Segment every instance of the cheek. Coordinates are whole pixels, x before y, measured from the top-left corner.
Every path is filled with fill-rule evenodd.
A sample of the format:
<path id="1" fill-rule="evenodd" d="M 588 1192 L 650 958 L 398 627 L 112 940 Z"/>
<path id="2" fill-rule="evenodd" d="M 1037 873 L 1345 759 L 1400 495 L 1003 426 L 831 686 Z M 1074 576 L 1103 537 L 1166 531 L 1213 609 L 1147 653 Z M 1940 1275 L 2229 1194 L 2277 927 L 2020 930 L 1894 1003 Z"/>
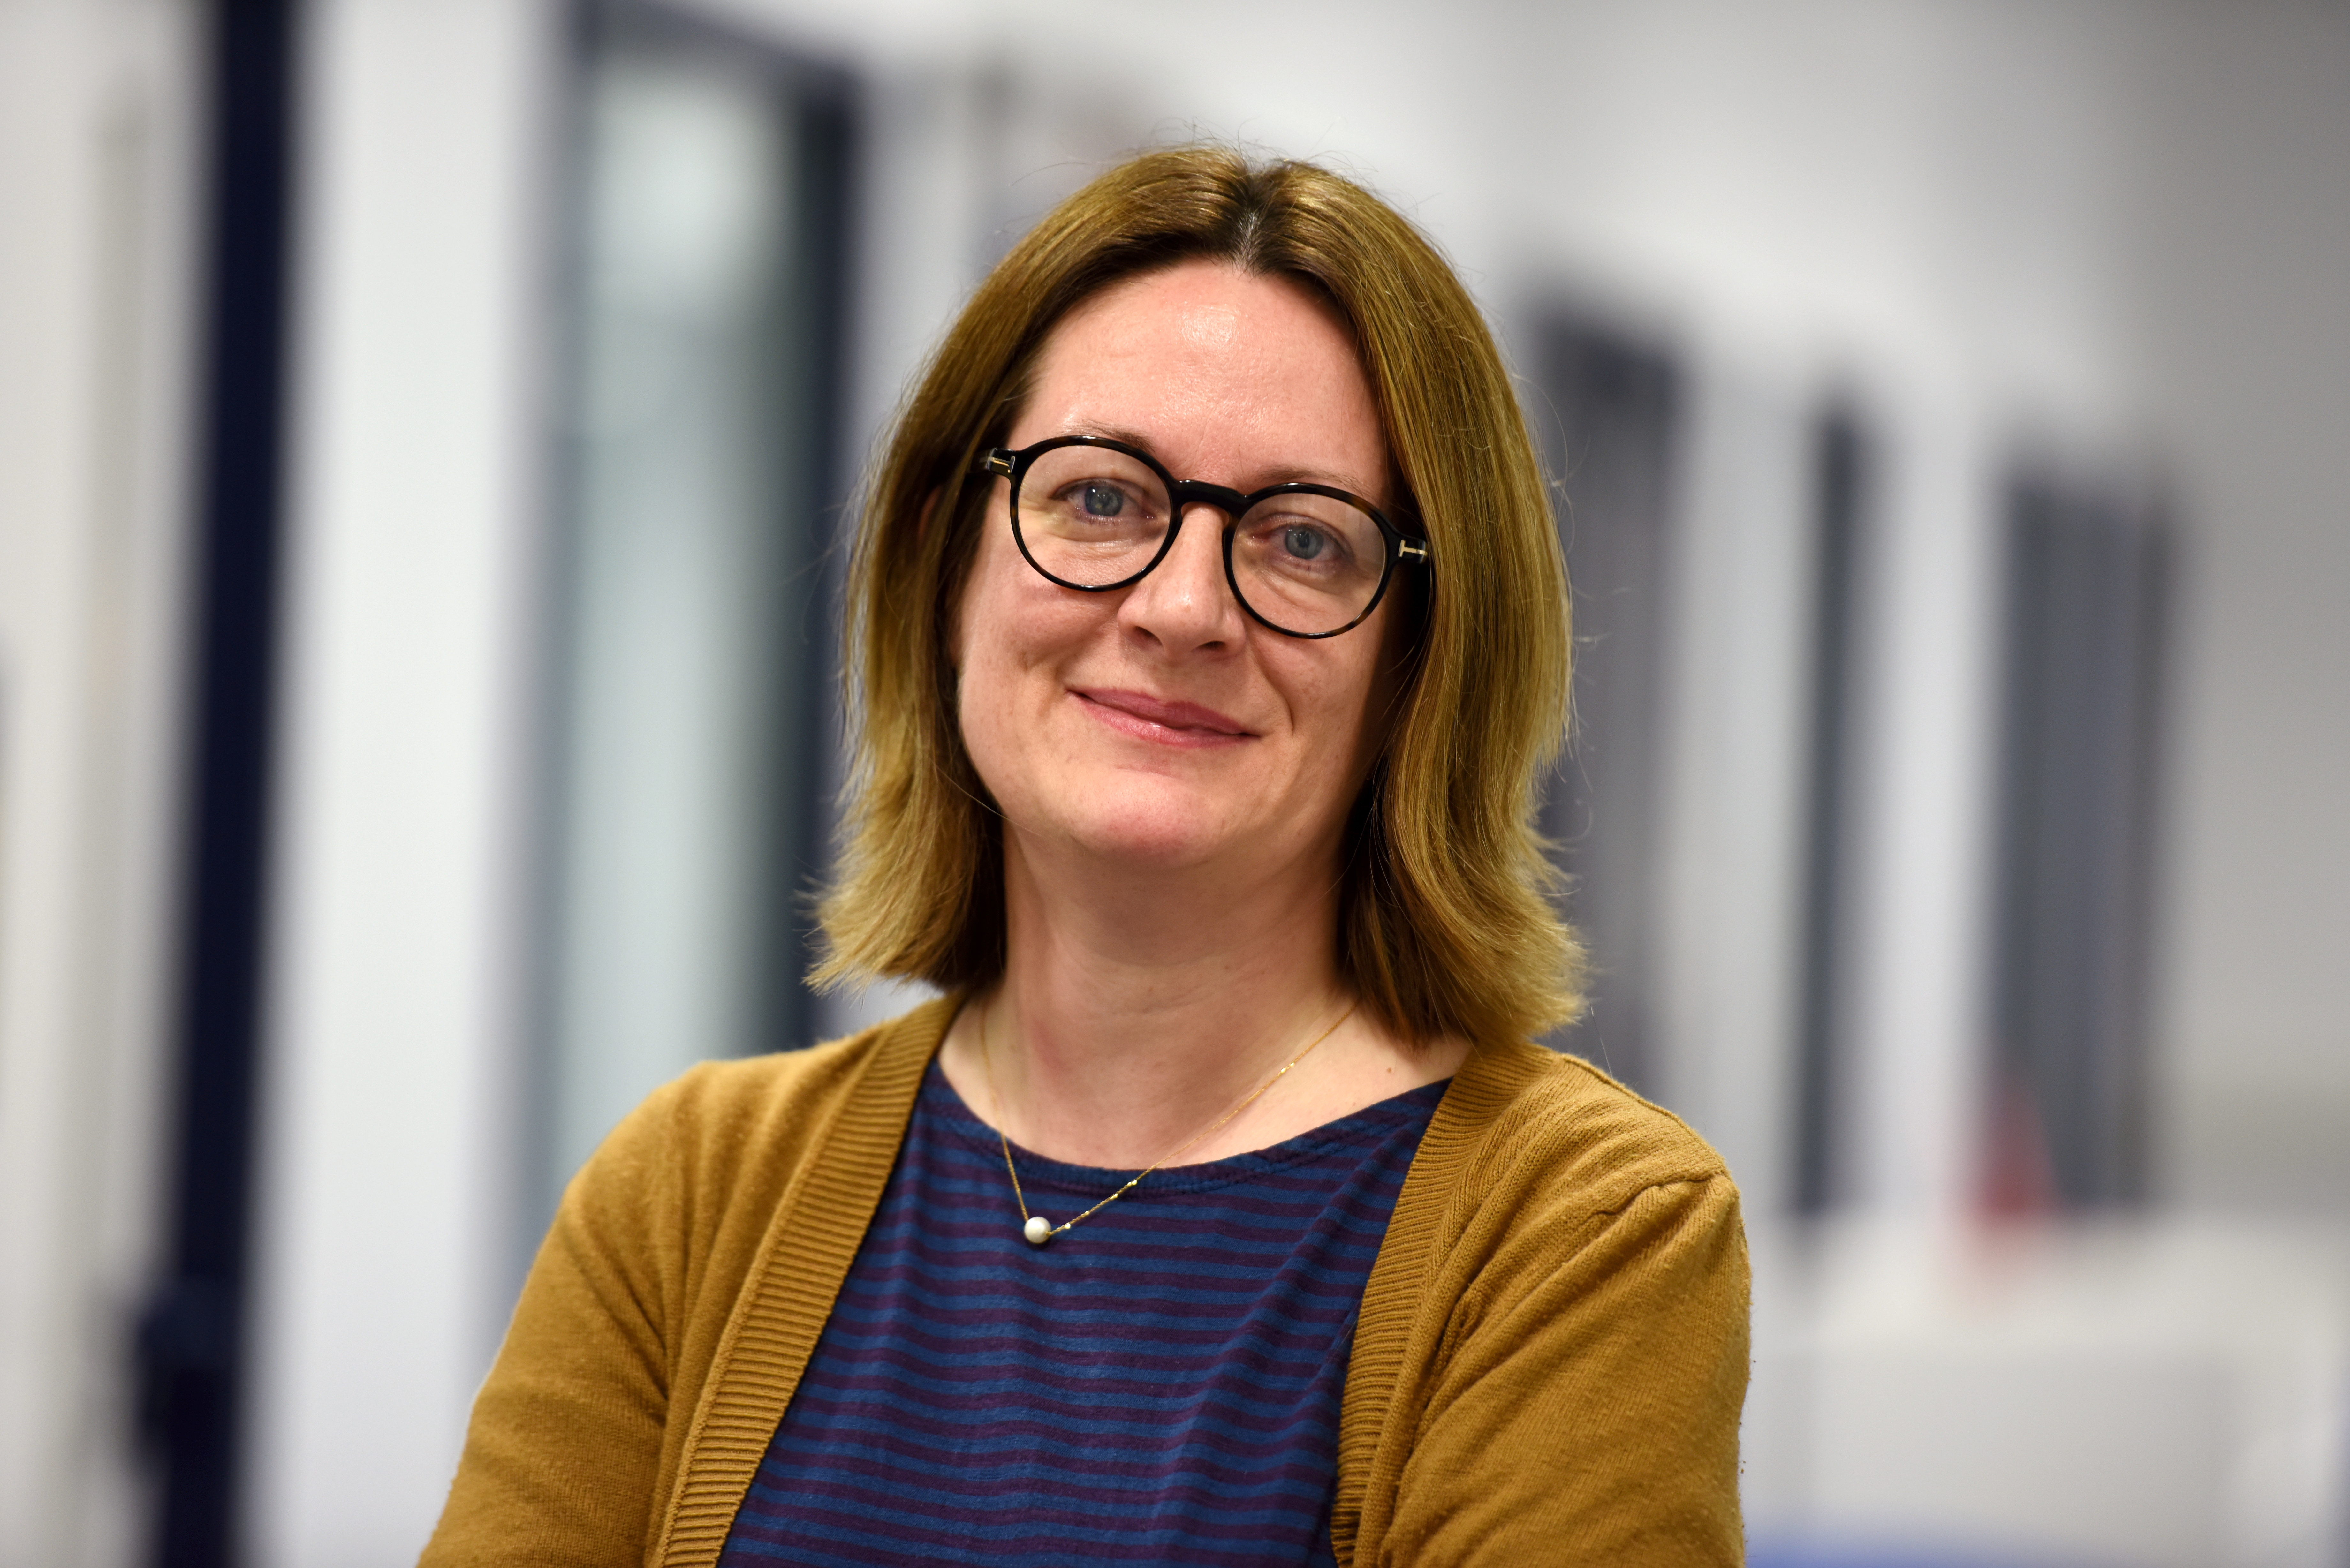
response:
<path id="1" fill-rule="evenodd" d="M 957 724 L 966 755 L 986 791 L 1002 806 L 1007 790 L 1016 796 L 1021 774 L 1020 665 L 1015 656 L 990 628 L 996 624 L 986 590 L 977 587 L 965 596 L 956 653 L 955 710 Z"/>
<path id="2" fill-rule="evenodd" d="M 1029 568 L 1007 536 L 992 526 L 979 546 L 955 615 L 951 648 L 955 667 L 966 680 L 1002 681 L 1073 648 L 1099 628 L 1102 607 L 1051 586 Z"/>
<path id="3" fill-rule="evenodd" d="M 1389 603 L 1378 609 L 1369 622 L 1347 633 L 1343 639 L 1345 659 L 1338 682 L 1344 689 L 1343 705 L 1355 749 L 1367 756 L 1377 753 L 1382 743 L 1399 686 L 1399 667 L 1403 653 L 1396 635 L 1399 622 Z"/>
<path id="4" fill-rule="evenodd" d="M 981 524 L 982 535 L 964 571 L 963 579 L 955 597 L 949 627 L 948 648 L 951 665 L 960 676 L 969 669 L 973 628 L 987 622 L 990 613 L 984 602 L 993 582 L 991 538 L 994 522 L 990 515 Z"/>
<path id="5" fill-rule="evenodd" d="M 952 654 L 957 677 L 956 696 L 958 713 L 966 742 L 977 762 L 993 719 L 1002 713 L 1011 664 L 1000 629 L 1006 624 L 1003 585 L 992 569 L 983 546 L 961 595 L 955 618 Z"/>
<path id="6" fill-rule="evenodd" d="M 1014 612 L 1019 586 L 1006 566 L 1024 567 L 993 509 L 984 519 L 957 603 L 951 630 L 951 658 L 958 674 L 967 680 L 982 679 L 1002 651 L 1003 628 L 1022 623 Z"/>
<path id="7" fill-rule="evenodd" d="M 1326 779 L 1332 792 L 1350 796 L 1378 752 L 1384 736 L 1384 683 L 1378 679 L 1378 642 L 1367 639 L 1362 647 L 1344 649 L 1345 657 L 1326 662 L 1287 684 L 1299 711 L 1296 720 L 1310 775 Z M 1338 653 L 1340 649 L 1325 645 L 1315 652 Z"/>
<path id="8" fill-rule="evenodd" d="M 1035 727 L 1059 685 L 1055 673 L 1066 653 L 1082 644 L 1092 621 L 1099 619 L 1097 607 L 1054 589 L 1029 568 L 993 517 L 978 546 L 950 628 L 950 653 L 956 674 L 955 710 L 966 750 L 989 787 L 999 792 L 1014 783 L 1010 776 L 1040 742 Z"/>

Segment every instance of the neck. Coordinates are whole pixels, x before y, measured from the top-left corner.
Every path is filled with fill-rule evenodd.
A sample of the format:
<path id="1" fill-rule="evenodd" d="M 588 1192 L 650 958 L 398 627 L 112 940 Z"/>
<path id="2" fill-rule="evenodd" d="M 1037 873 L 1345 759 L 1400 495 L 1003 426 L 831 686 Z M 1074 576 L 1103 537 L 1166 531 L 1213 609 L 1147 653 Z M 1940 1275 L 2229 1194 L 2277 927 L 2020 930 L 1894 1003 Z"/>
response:
<path id="1" fill-rule="evenodd" d="M 977 1106 L 1024 1146 L 1079 1163 L 1126 1168 L 1149 1164 L 1201 1133 L 1338 1020 L 1349 1003 L 1334 961 L 1337 874 L 1335 845 L 1295 866 L 1253 876 L 1232 870 L 1104 875 L 1099 866 L 1063 867 L 1006 831 L 1007 968 L 1002 985 L 971 1012 L 987 1028 Z"/>
<path id="2" fill-rule="evenodd" d="M 1045 854 L 1006 825 L 1007 968 L 1001 984 L 963 1009 L 940 1049 L 940 1066 L 966 1105 L 1029 1151 L 1070 1163 L 1116 1168 L 1202 1163 L 1278 1143 L 1377 1102 L 1451 1075 L 1469 1048 L 1457 1039 L 1407 1044 L 1358 1006 L 1338 975 L 1336 949 L 1339 853 L 1336 838 L 1302 856 L 1170 873 L 1113 868 Z M 1218 1121 L 1311 1045 L 1311 1054 L 1228 1122 Z"/>

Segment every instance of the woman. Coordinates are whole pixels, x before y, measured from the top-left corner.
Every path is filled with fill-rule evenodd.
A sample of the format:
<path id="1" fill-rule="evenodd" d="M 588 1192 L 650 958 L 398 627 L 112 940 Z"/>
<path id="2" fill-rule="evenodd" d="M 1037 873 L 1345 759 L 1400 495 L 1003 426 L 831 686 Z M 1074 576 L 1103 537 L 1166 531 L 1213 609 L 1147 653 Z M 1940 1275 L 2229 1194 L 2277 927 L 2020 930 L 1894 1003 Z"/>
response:
<path id="1" fill-rule="evenodd" d="M 1317 169 L 1205 148 L 1153 152 L 1103 177 L 1044 220 L 977 292 L 908 405 L 871 493 L 851 589 L 863 722 L 846 867 L 825 907 L 828 980 L 916 976 L 946 994 L 892 1023 L 816 1050 L 703 1066 L 658 1094 L 614 1135 L 568 1191 L 482 1397 L 429 1563 L 1712 1563 L 1739 1560 L 1735 1432 L 1745 1377 L 1745 1261 L 1734 1189 L 1702 1142 L 1588 1066 L 1523 1043 L 1572 1012 L 1573 945 L 1546 903 L 1532 792 L 1561 729 L 1568 650 L 1564 575 L 1543 489 L 1506 375 L 1473 304 L 1425 239 L 1361 189 Z"/>

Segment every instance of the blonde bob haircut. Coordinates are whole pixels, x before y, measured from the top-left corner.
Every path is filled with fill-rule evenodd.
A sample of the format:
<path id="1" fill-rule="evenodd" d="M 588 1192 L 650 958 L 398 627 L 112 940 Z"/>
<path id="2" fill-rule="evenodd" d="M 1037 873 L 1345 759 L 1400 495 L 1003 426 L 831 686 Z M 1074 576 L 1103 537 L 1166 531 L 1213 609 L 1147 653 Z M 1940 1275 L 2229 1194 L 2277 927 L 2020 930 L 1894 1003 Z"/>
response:
<path id="1" fill-rule="evenodd" d="M 972 559 L 993 481 L 972 473 L 979 454 L 1005 440 L 1045 337 L 1074 306 L 1112 284 L 1196 257 L 1300 283 L 1329 302 L 1350 327 L 1378 403 L 1394 472 L 1395 516 L 1415 520 L 1430 542 L 1431 566 L 1398 607 L 1410 618 L 1403 681 L 1386 740 L 1349 816 L 1336 935 L 1338 969 L 1373 1015 L 1406 1041 L 1523 1039 L 1575 1015 L 1580 952 L 1548 898 L 1555 879 L 1533 826 L 1537 787 L 1565 732 L 1571 652 L 1565 567 L 1543 478 L 1508 375 L 1479 309 L 1436 248 L 1398 213 L 1358 185 L 1308 162 L 1253 162 L 1235 150 L 1210 144 L 1150 151 L 1097 178 L 1047 215 L 981 284 L 909 398 L 868 484 L 850 569 L 847 663 L 857 724 L 840 870 L 819 908 L 826 953 L 812 978 L 825 987 L 898 977 L 962 992 L 993 984 L 1006 963 L 1002 823 L 962 742 L 950 655 L 951 617 Z"/>

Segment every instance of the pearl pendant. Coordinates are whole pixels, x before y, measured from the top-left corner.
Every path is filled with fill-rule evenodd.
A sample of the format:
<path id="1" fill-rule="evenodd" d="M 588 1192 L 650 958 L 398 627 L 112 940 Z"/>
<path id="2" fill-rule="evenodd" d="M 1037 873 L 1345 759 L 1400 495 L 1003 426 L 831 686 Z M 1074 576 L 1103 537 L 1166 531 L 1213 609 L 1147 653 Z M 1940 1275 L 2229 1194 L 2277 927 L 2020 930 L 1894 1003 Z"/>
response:
<path id="1" fill-rule="evenodd" d="M 1033 1246 L 1042 1247 L 1050 1240 L 1053 1229 L 1049 1220 L 1042 1215 L 1032 1215 L 1026 1220 L 1023 1232 L 1026 1241 Z"/>

